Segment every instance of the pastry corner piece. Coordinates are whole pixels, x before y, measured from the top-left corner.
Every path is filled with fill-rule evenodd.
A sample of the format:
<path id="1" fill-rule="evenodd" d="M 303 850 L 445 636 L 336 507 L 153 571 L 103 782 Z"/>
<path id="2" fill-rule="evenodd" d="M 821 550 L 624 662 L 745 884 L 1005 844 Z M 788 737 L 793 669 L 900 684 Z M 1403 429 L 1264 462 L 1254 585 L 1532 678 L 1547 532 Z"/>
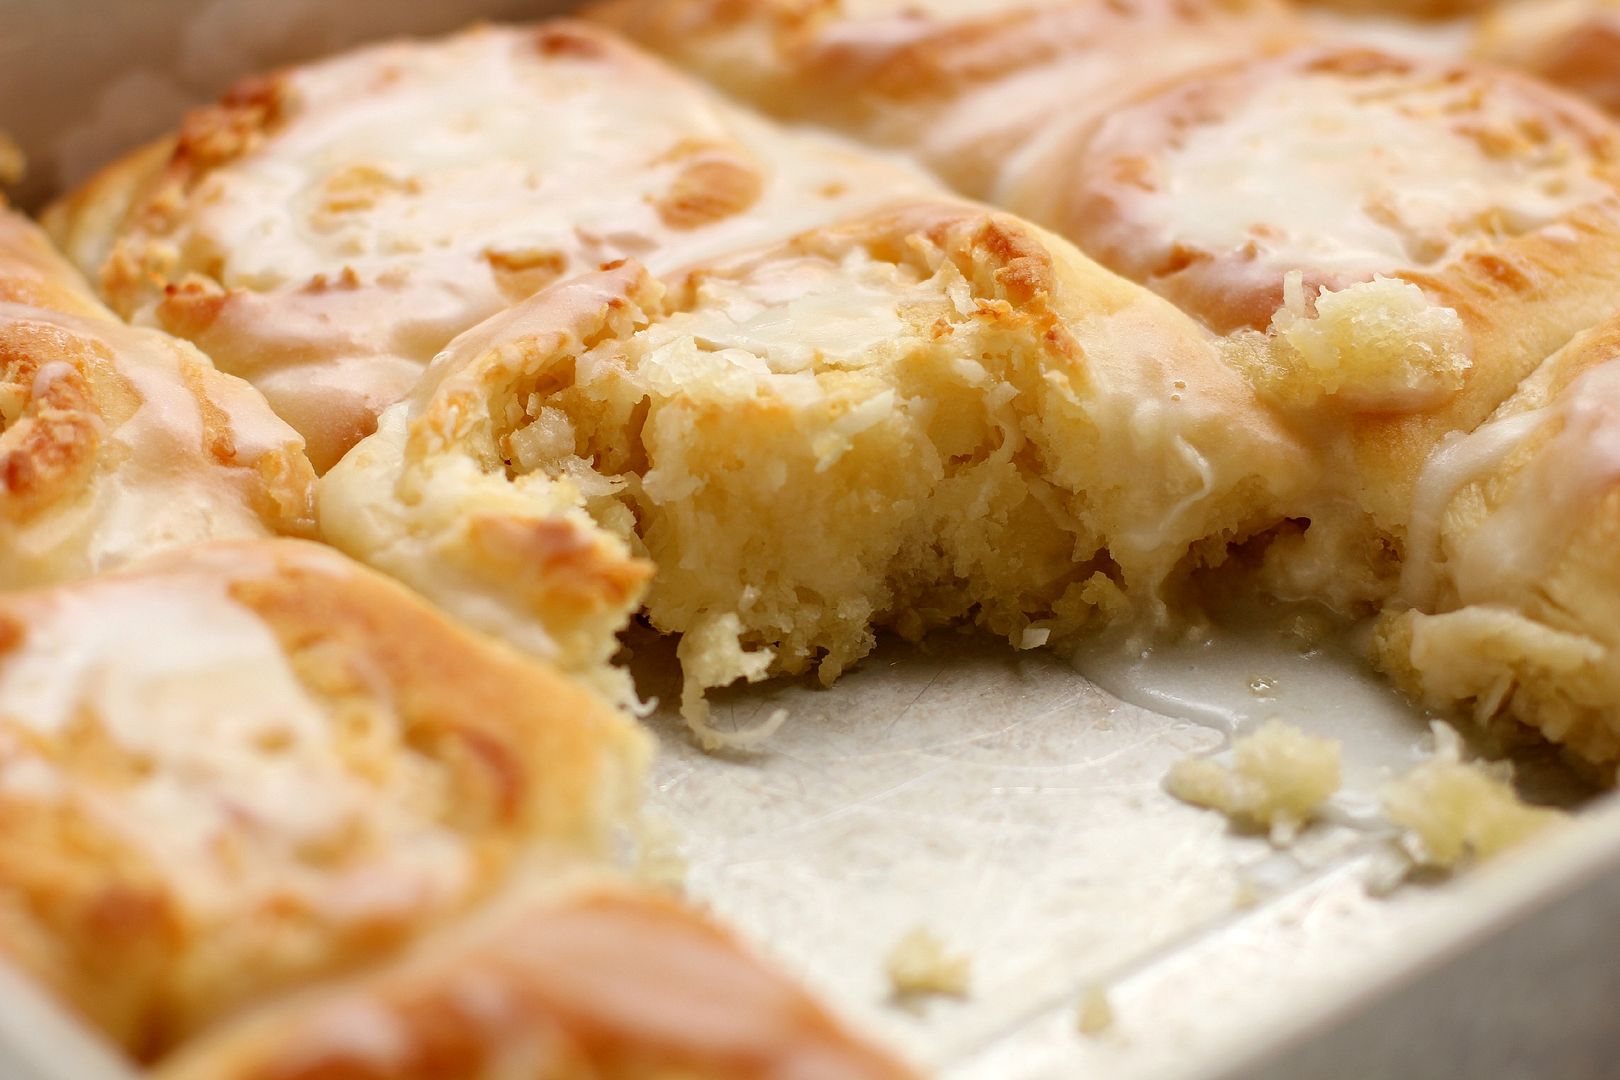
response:
<path id="1" fill-rule="evenodd" d="M 400 586 L 325 547 L 292 539 L 203 545 L 155 557 L 134 571 L 0 597 L 0 951 L 136 1060 L 148 1062 L 255 1002 L 382 961 L 497 891 L 523 866 L 605 857 L 614 831 L 635 805 L 649 745 L 634 723 L 563 673 L 455 624 Z"/>
<path id="2" fill-rule="evenodd" d="M 265 1008 L 194 1043 L 155 1069 L 154 1080 L 612 1080 L 690 1077 L 705 1080 L 916 1080 L 916 1074 L 849 1032 L 805 992 L 756 959 L 729 931 L 671 899 L 608 882 L 582 881 L 500 904 L 389 965 Z"/>
<path id="3" fill-rule="evenodd" d="M 252 386 L 218 371 L 193 346 L 156 330 L 131 328 L 99 304 L 75 271 L 26 217 L 0 206 L 0 550 L 0 589 L 62 582 L 118 567 L 156 551 L 197 541 L 312 534 L 314 476 L 298 434 L 276 417 Z"/>
<path id="4" fill-rule="evenodd" d="M 401 576 L 460 616 L 520 642 L 525 627 L 547 627 L 552 579 L 586 588 L 588 575 L 553 575 L 508 539 L 536 526 L 589 536 L 587 523 L 658 566 L 644 609 L 655 628 L 680 635 L 688 720 L 705 736 L 704 689 L 814 667 L 827 683 L 870 650 L 879 627 L 914 636 L 938 625 L 971 621 L 1015 642 L 1113 626 L 1160 630 L 1184 615 L 1188 577 L 1272 521 L 1303 478 L 1308 456 L 1259 401 L 1203 328 L 1148 292 L 1098 267 L 1064 242 L 1014 217 L 951 201 L 910 202 L 659 280 L 632 263 L 555 286 L 462 337 L 440 356 L 412 397 L 385 416 L 381 430 L 323 480 L 318 500 L 325 534 L 355 555 Z"/>
<path id="5" fill-rule="evenodd" d="M 1503 716 L 1529 724 L 1548 740 L 1609 771 L 1620 765 L 1620 568 L 1614 555 L 1620 540 L 1620 320 L 1613 320 L 1581 335 L 1547 361 L 1480 429 L 1445 442 L 1429 462 L 1418 483 L 1413 546 L 1396 612 L 1385 617 L 1378 638 L 1380 661 L 1408 691 L 1431 708 L 1470 713 L 1483 722 Z"/>

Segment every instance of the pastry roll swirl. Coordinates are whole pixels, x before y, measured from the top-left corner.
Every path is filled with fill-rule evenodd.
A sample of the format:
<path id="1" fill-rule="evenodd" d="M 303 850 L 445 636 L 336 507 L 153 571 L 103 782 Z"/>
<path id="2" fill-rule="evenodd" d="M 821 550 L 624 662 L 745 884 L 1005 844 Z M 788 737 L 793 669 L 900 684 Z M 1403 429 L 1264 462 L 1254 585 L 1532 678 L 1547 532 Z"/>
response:
<path id="1" fill-rule="evenodd" d="M 1283 303 L 1284 278 L 1297 271 L 1310 294 L 1384 276 L 1444 276 L 1463 271 L 1470 252 L 1507 251 L 1518 238 L 1545 233 L 1615 201 L 1619 155 L 1615 128 L 1573 99 L 1507 73 L 1357 50 L 1314 50 L 1192 74 L 1109 115 L 1062 153 L 1040 179 L 1047 205 L 1034 212 L 1109 266 L 1161 292 L 1220 331 L 1265 327 Z"/>
<path id="2" fill-rule="evenodd" d="M 0 207 L 0 590 L 60 582 L 119 567 L 155 551 L 205 540 L 309 534 L 313 529 L 313 473 L 297 434 L 274 415 L 254 388 L 215 369 L 194 347 L 156 330 L 130 328 L 101 306 L 40 230 L 18 214 Z"/>
<path id="3" fill-rule="evenodd" d="M 597 28 L 560 21 L 527 28 L 480 28 L 437 41 L 383 44 L 245 82 L 215 106 L 192 113 L 174 140 L 115 165 L 46 216 L 51 227 L 121 315 L 195 341 L 224 369 L 250 380 L 306 439 L 316 468 L 323 471 L 374 427 L 376 413 L 406 393 L 430 358 L 458 333 L 559 278 L 629 255 L 662 269 L 821 223 L 928 183 L 905 169 L 775 129 Z"/>
<path id="4" fill-rule="evenodd" d="M 254 1001 L 386 958 L 423 931 L 465 910 L 536 858 L 598 857 L 635 796 L 647 745 L 629 721 L 554 669 L 455 625 L 401 587 L 326 548 L 298 540 L 209 544 L 155 557 L 138 570 L 52 588 L 0 595 L 0 950 L 123 1049 L 147 1061 Z"/>

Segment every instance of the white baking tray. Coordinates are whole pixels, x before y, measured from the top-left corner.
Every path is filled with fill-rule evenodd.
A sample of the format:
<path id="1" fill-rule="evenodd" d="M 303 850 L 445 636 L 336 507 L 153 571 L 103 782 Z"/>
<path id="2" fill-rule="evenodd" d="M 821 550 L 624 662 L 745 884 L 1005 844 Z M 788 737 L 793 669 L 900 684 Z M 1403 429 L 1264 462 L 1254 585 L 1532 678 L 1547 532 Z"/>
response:
<path id="1" fill-rule="evenodd" d="M 791 718 L 759 755 L 705 756 L 666 710 L 651 719 L 664 745 L 650 800 L 687 864 L 686 886 L 860 1026 L 944 1080 L 1030 1080 L 1074 1076 L 1131 1078 L 1524 1077 L 1588 1080 L 1620 1074 L 1620 805 L 1589 799 L 1575 828 L 1461 880 L 1412 883 L 1379 897 L 1367 885 L 1387 879 L 1389 838 L 1374 815 L 1378 784 L 1422 756 L 1427 726 L 1343 656 L 1304 657 L 1284 638 L 1238 633 L 1219 647 L 1166 649 L 1140 670 L 1103 651 L 1075 663 L 1049 651 L 1017 653 L 979 637 L 945 634 L 918 648 L 890 643 L 829 691 L 793 680 L 722 694 L 716 716 L 741 728 L 783 707 Z M 142 4 L 0 0 L 0 126 L 22 141 L 36 164 L 24 202 L 78 179 L 107 156 L 171 126 L 179 107 L 215 94 L 234 75 L 388 33 L 448 30 L 473 18 L 537 15 L 557 5 L 519 2 L 148 0 Z M 1233 733 L 1276 714 L 1344 740 L 1347 782 L 1332 823 L 1312 829 L 1286 852 L 1167 797 L 1160 787 L 1166 768 L 1184 755 L 1219 752 Z M 0 971 L 0 1080 L 113 1080 L 130 1074 L 19 979 Z M 973 961 L 972 993 L 911 1008 L 890 999 L 882 963 L 897 939 L 922 926 Z M 674 699 L 669 646 L 643 635 L 631 638 L 644 691 Z M 1105 994 L 1115 1021 L 1101 1033 L 1079 1033 L 1080 1001 Z"/>

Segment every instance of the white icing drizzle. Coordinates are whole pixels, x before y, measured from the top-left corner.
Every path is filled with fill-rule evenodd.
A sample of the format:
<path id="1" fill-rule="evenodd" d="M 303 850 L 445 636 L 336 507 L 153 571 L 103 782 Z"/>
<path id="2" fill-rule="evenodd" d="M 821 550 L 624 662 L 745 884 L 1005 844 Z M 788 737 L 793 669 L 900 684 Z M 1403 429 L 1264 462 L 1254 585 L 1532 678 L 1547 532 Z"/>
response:
<path id="1" fill-rule="evenodd" d="M 1414 488 L 1413 509 L 1408 529 L 1400 592 L 1405 603 L 1420 607 L 1432 598 L 1438 578 L 1439 543 L 1445 511 L 1459 490 L 1496 469 L 1547 417 L 1542 409 L 1486 423 L 1471 434 L 1453 433 L 1445 437 L 1427 461 Z"/>
<path id="2" fill-rule="evenodd" d="M 346 334 L 426 361 L 455 334 L 510 304 L 488 262 L 491 252 L 534 256 L 574 272 L 631 256 L 658 272 L 774 238 L 886 201 L 922 179 L 850 152 L 826 138 L 785 134 L 629 53 L 543 56 L 532 31 L 485 29 L 430 43 L 393 44 L 364 49 L 291 73 L 289 118 L 254 150 L 208 175 L 187 207 L 178 239 L 183 249 L 218 254 L 221 284 L 261 292 L 294 292 L 314 279 L 352 272 L 368 303 L 350 312 Z M 697 145 L 710 146 L 764 180 L 759 198 L 694 226 L 671 226 L 660 218 L 659 200 L 668 195 Z M 274 325 L 247 329 L 274 336 Z"/>
<path id="3" fill-rule="evenodd" d="M 1476 238 L 1522 234 L 1555 222 L 1580 206 L 1612 196 L 1612 188 L 1594 173 L 1589 157 L 1555 137 L 1548 146 L 1493 153 L 1469 125 L 1510 132 L 1517 113 L 1510 86 L 1497 87 L 1476 78 L 1449 82 L 1432 73 L 1347 76 L 1306 71 L 1252 85 L 1216 83 L 1209 92 L 1219 113 L 1193 123 L 1157 152 L 1149 191 L 1122 187 L 1133 218 L 1154 236 L 1214 253 L 1237 253 L 1254 244 L 1264 262 L 1282 269 L 1305 266 L 1355 277 L 1440 264 Z M 1117 135 L 1132 140 L 1129 126 L 1142 122 L 1136 110 L 1116 114 L 1104 123 L 1104 143 Z"/>
<path id="4" fill-rule="evenodd" d="M 1438 574 L 1434 559 L 1447 508 L 1461 488 L 1495 473 L 1528 439 L 1552 424 L 1559 428 L 1519 469 L 1494 507 L 1465 534 L 1454 538 L 1444 570 L 1463 604 L 1483 602 L 1528 587 L 1551 567 L 1574 530 L 1588 519 L 1587 507 L 1620 481 L 1620 360 L 1610 360 L 1580 375 L 1547 406 L 1500 417 L 1467 435 L 1449 438 L 1427 463 L 1417 485 L 1402 590 L 1404 602 L 1419 606 L 1433 597 Z"/>
<path id="5" fill-rule="evenodd" d="M 223 576 L 159 576 L 105 580 L 57 593 L 34 611 L 24 644 L 0 663 L 0 709 L 9 721 L 55 739 L 89 717 L 112 743 L 147 766 L 125 786 L 74 775 L 71 755 L 62 766 L 22 753 L 0 759 L 0 797 L 74 801 L 149 857 L 195 913 L 218 917 L 249 909 L 269 895 L 302 895 L 338 918 L 422 902 L 457 887 L 471 870 L 454 835 L 424 818 L 414 801 L 409 768 L 369 782 L 350 771 L 326 711 L 302 688 L 269 628 L 226 595 Z M 366 859 L 354 867 L 324 868 L 305 851 L 359 841 Z"/>
<path id="6" fill-rule="evenodd" d="M 1449 567 L 1462 602 L 1479 602 L 1503 591 L 1527 588 L 1548 571 L 1576 529 L 1589 520 L 1591 504 L 1620 482 L 1620 362 L 1610 361 L 1581 375 L 1559 397 L 1551 409 L 1560 429 L 1543 445 L 1515 479 L 1509 493 L 1473 531 L 1461 540 Z"/>
<path id="7" fill-rule="evenodd" d="M 90 570 L 107 570 L 155 549 L 208 539 L 256 538 L 270 534 L 257 512 L 252 493 L 260 481 L 254 465 L 264 454 L 297 448 L 299 437 L 244 383 L 215 371 L 191 346 L 155 331 L 0 301 L 0 324 L 33 324 L 102 348 L 110 360 L 106 371 L 94 360 L 82 371 L 99 403 L 116 399 L 110 380 L 125 379 L 139 401 L 134 411 L 122 419 L 101 415 L 104 435 L 113 447 L 103 451 L 88 503 L 71 507 L 81 527 L 88 529 L 84 541 Z M 191 365 L 211 403 L 224 410 L 236 456 L 230 464 L 222 464 L 208 451 L 201 404 L 186 374 Z M 46 359 L 36 373 L 30 392 L 38 399 L 53 382 L 79 370 L 71 361 Z"/>

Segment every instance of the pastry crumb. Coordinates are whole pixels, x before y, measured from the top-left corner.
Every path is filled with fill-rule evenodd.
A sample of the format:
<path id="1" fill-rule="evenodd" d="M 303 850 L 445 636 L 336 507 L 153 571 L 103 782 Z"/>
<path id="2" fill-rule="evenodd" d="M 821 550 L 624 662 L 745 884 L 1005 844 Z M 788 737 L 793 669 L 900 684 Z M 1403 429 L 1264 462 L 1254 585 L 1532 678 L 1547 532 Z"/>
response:
<path id="1" fill-rule="evenodd" d="M 684 892 L 689 865 L 682 849 L 681 834 L 671 821 L 665 817 L 647 812 L 632 824 L 636 846 L 634 871 L 637 878 L 648 885 L 677 893 Z"/>
<path id="2" fill-rule="evenodd" d="M 1093 983 L 1082 997 L 1077 1014 L 1077 1027 L 1082 1034 L 1088 1036 L 1097 1036 L 1113 1028 L 1115 1021 L 1115 1015 L 1105 987 Z"/>
<path id="3" fill-rule="evenodd" d="M 1494 764 L 1463 760 L 1460 737 L 1449 726 L 1438 722 L 1434 725 L 1437 747 L 1434 756 L 1386 786 L 1382 799 L 1384 810 L 1391 822 L 1404 830 L 1403 847 L 1416 865 L 1445 870 L 1486 860 L 1567 819 L 1562 811 L 1525 804 L 1512 785 L 1510 768 L 1504 763 Z"/>
<path id="4" fill-rule="evenodd" d="M 1234 743 L 1231 765 L 1200 758 L 1185 759 L 1173 766 L 1166 778 L 1165 789 L 1180 801 L 1225 813 L 1231 820 L 1267 830 L 1275 844 L 1288 844 L 1340 786 L 1340 744 L 1335 740 L 1313 736 L 1276 719 Z"/>
<path id="5" fill-rule="evenodd" d="M 1271 326 L 1274 366 L 1269 391 L 1286 401 L 1305 402 L 1321 397 L 1337 397 L 1365 408 L 1410 409 L 1432 406 L 1456 394 L 1470 366 L 1468 335 L 1456 310 L 1433 304 L 1419 287 L 1403 280 L 1381 276 L 1337 290 L 1322 290 L 1311 304 L 1299 270 L 1285 278 L 1285 304 L 1275 315 Z"/>
<path id="6" fill-rule="evenodd" d="M 918 927 L 903 937 L 890 953 L 886 962 L 886 973 L 893 992 L 898 997 L 912 997 L 928 995 L 963 997 L 969 993 L 972 960 L 964 954 L 952 954 L 938 937 L 926 928 Z"/>

